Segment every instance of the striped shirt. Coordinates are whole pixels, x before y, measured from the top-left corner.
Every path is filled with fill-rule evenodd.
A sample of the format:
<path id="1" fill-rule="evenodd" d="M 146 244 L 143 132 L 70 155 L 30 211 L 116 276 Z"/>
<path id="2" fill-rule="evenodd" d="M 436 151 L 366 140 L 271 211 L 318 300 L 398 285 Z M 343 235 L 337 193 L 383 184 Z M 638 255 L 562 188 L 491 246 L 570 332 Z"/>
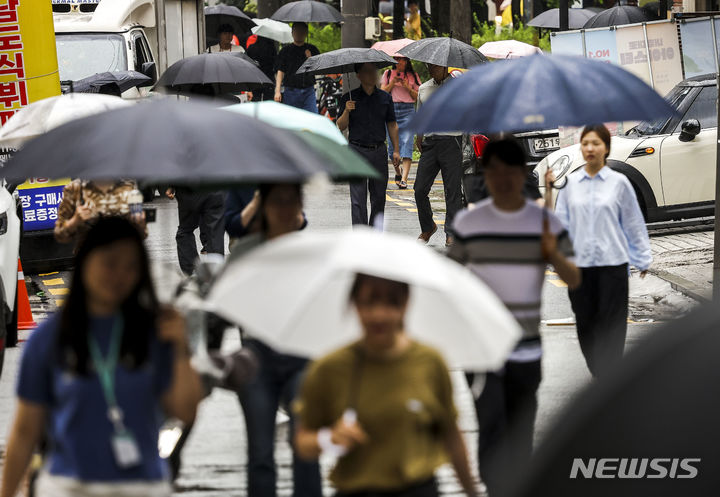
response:
<path id="1" fill-rule="evenodd" d="M 551 231 L 558 236 L 558 250 L 566 257 L 573 257 L 573 247 L 568 235 L 557 217 L 529 200 L 523 208 L 516 211 L 502 211 L 494 205 L 492 198 L 488 198 L 471 209 L 460 212 L 454 223 L 455 242 L 448 253 L 450 257 L 467 266 L 496 293 L 520 324 L 523 330 L 523 337 L 509 358 L 510 361 L 525 362 L 539 360 L 542 354 L 539 331 L 542 291 L 546 266 L 541 253 L 541 238 L 544 215 L 548 216 Z"/>

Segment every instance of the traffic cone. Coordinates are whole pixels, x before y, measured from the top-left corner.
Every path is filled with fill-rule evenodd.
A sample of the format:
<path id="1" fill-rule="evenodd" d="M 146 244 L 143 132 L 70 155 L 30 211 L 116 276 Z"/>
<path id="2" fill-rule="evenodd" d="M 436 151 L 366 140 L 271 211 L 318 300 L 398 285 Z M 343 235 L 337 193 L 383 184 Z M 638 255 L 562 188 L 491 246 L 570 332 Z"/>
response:
<path id="1" fill-rule="evenodd" d="M 20 259 L 18 259 L 18 277 L 17 294 L 18 316 L 18 330 L 29 330 L 34 329 L 37 325 L 33 318 L 23 271 Z"/>

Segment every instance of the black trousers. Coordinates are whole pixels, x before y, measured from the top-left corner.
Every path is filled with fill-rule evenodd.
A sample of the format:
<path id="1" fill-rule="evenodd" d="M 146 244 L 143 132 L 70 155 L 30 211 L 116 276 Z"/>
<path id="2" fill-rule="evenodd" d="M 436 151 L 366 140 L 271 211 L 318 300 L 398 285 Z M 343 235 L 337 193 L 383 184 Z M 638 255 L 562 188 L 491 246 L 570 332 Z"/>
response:
<path id="1" fill-rule="evenodd" d="M 369 179 L 350 182 L 351 209 L 352 225 L 373 225 L 377 216 L 384 213 L 386 200 L 386 194 L 389 175 L 388 168 L 387 148 L 384 143 L 374 149 L 362 147 L 353 144 L 349 145 L 367 160 L 381 175 L 381 179 Z M 367 205 L 368 191 L 370 198 L 370 215 L 369 218 Z"/>
<path id="2" fill-rule="evenodd" d="M 224 212 L 225 194 L 221 192 L 198 192 L 181 189 L 177 189 L 176 193 L 179 221 L 176 238 L 178 258 L 181 269 L 185 274 L 192 274 L 198 256 L 197 247 L 194 231 L 200 227 L 202 244 L 208 253 L 224 254 Z"/>
<path id="3" fill-rule="evenodd" d="M 419 220 L 422 232 L 430 232 L 433 228 L 433 213 L 429 197 L 430 192 L 438 173 L 442 173 L 445 195 L 446 209 L 445 232 L 451 234 L 452 224 L 455 216 L 462 208 L 462 160 L 461 137 L 440 137 L 426 137 L 422 144 L 422 154 L 419 161 L 414 188 Z"/>
<path id="4" fill-rule="evenodd" d="M 427 481 L 410 487 L 405 489 L 394 491 L 363 491 L 346 493 L 342 492 L 337 492 L 334 497 L 439 497 L 439 492 L 437 482 L 434 478 Z"/>
<path id="5" fill-rule="evenodd" d="M 534 426 L 538 403 L 536 394 L 541 381 L 541 360 L 527 362 L 507 362 L 502 370 L 486 374 L 484 387 L 480 396 L 474 401 L 479 426 L 478 457 L 479 473 L 488 490 L 490 497 L 507 484 L 508 470 L 513 474 L 520 468 L 528 463 L 532 454 Z M 468 382 L 472 385 L 473 375 L 467 375 Z"/>
<path id="6" fill-rule="evenodd" d="M 578 340 L 590 372 L 595 378 L 607 374 L 622 359 L 627 331 L 629 286 L 628 277 L 628 264 L 624 264 L 617 266 L 609 266 L 581 268 L 582 276 L 582 284 L 578 289 L 569 291 L 569 298 L 576 317 Z"/>

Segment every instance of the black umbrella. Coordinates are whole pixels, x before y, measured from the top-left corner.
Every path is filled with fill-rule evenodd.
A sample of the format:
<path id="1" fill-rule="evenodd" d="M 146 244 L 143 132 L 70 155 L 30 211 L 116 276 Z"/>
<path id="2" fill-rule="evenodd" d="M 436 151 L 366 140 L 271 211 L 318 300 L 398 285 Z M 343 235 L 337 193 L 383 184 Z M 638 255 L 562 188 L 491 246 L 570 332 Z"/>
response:
<path id="1" fill-rule="evenodd" d="M 398 53 L 413 60 L 445 67 L 468 68 L 481 63 L 488 62 L 488 59 L 472 46 L 450 37 L 438 37 L 436 38 L 428 38 L 416 41 L 399 50 Z"/>
<path id="2" fill-rule="evenodd" d="M 720 316 L 716 308 L 708 306 L 654 333 L 627 355 L 622 365 L 611 375 L 594 383 L 569 406 L 546 437 L 536 454 L 529 470 L 517 467 L 508 468 L 508 484 L 516 488 L 497 495 L 519 497 L 542 496 L 565 497 L 677 497 L 704 497 L 718 494 L 720 486 L 720 398 L 717 394 L 720 377 L 718 363 Z M 635 477 L 618 477 L 629 472 L 635 473 Z"/>
<path id="3" fill-rule="evenodd" d="M 218 5 L 204 8 L 206 27 L 206 41 L 208 46 L 218 42 L 218 28 L 224 24 L 228 24 L 232 26 L 235 34 L 239 36 L 251 30 L 255 25 L 254 21 L 237 7 L 226 5 Z"/>
<path id="4" fill-rule="evenodd" d="M 141 86 L 150 86 L 152 83 L 152 79 L 144 74 L 134 71 L 118 71 L 116 72 L 108 72 L 98 73 L 73 82 L 72 86 L 73 92 L 84 93 L 99 93 L 104 86 L 113 86 L 120 94 L 134 87 Z"/>
<path id="5" fill-rule="evenodd" d="M 331 23 L 340 23 L 344 22 L 344 18 L 339 11 L 326 3 L 317 1 L 307 0 L 301 0 L 288 3 L 279 8 L 271 17 L 271 19 L 282 22 Z"/>
<path id="6" fill-rule="evenodd" d="M 374 49 L 366 48 L 343 48 L 309 57 L 297 71 L 298 74 L 306 74 L 317 75 L 355 72 L 355 64 L 371 63 L 381 68 L 397 63 L 393 58 L 383 52 Z"/>
<path id="7" fill-rule="evenodd" d="M 635 6 L 616 6 L 597 14 L 586 22 L 587 23 L 582 27 L 586 29 L 640 23 L 657 20 L 660 18 L 655 14 Z"/>
<path id="8" fill-rule="evenodd" d="M 30 177 L 78 177 L 86 179 L 131 178 L 157 184 L 216 185 L 281 181 L 300 181 L 323 171 L 327 159 L 314 152 L 303 140 L 287 130 L 276 128 L 251 117 L 197 103 L 179 102 L 173 99 L 162 99 L 71 121 L 29 142 L 3 169 L 3 176 L 18 179 Z"/>
<path id="9" fill-rule="evenodd" d="M 198 85 L 212 85 L 216 94 L 225 94 L 256 89 L 266 85 L 273 85 L 272 81 L 258 68 L 257 63 L 248 61 L 240 56 L 227 53 L 215 54 L 206 53 L 185 58 L 175 63 L 166 70 L 155 86 L 171 93 L 185 93 L 190 92 Z"/>
<path id="10" fill-rule="evenodd" d="M 539 28 L 554 29 L 559 29 L 559 8 L 553 8 L 541 13 L 528 22 L 528 26 Z M 582 9 L 570 8 L 568 11 L 568 29 L 581 29 L 589 19 L 595 16 L 597 12 L 594 11 L 590 8 Z"/>

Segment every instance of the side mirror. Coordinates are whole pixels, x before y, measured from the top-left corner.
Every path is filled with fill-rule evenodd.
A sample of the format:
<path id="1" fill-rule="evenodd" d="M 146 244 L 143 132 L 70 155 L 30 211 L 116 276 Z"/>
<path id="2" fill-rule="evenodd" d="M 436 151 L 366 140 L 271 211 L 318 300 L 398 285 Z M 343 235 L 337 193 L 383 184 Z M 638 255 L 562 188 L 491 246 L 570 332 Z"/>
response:
<path id="1" fill-rule="evenodd" d="M 683 142 L 688 142 L 693 140 L 701 131 L 701 127 L 699 121 L 695 119 L 690 119 L 683 122 L 681 126 L 681 133 L 678 139 Z"/>
<path id="2" fill-rule="evenodd" d="M 156 83 L 157 79 L 156 62 L 146 62 L 142 64 L 141 73 L 149 77 L 150 81 L 138 86 L 152 86 Z"/>

